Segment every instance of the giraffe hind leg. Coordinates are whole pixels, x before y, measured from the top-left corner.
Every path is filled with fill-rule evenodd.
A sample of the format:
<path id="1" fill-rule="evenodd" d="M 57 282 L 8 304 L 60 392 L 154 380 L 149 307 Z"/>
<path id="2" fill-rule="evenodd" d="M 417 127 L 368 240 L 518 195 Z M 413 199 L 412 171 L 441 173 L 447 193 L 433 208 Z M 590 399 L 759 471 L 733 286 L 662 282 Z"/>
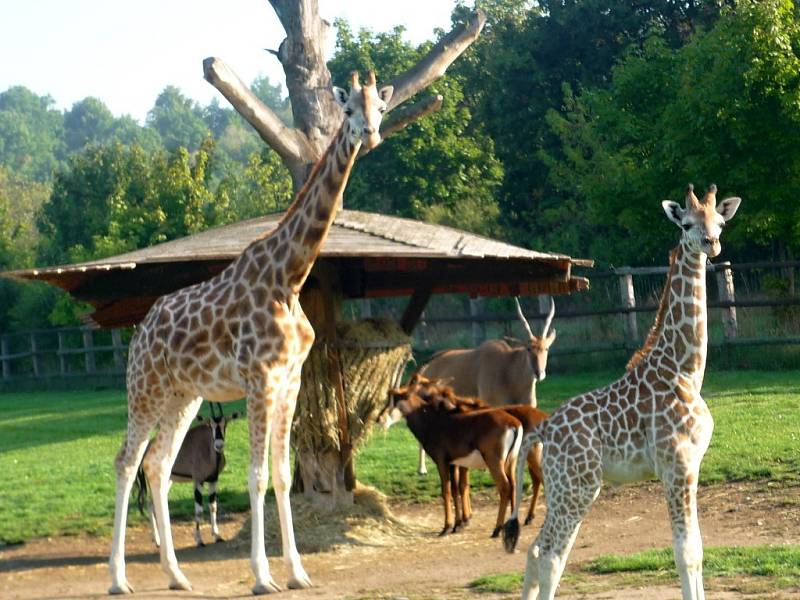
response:
<path id="1" fill-rule="evenodd" d="M 155 425 L 156 417 L 154 416 L 149 420 L 132 422 L 129 415 L 126 437 L 115 460 L 116 478 L 116 486 L 114 528 L 109 564 L 112 583 L 108 590 L 109 594 L 123 594 L 132 593 L 133 589 L 127 580 L 125 564 L 125 541 L 126 525 L 130 493 L 142 458 L 147 448 L 147 444 L 150 432 Z M 131 405 L 135 405 L 135 400 L 128 400 Z"/>

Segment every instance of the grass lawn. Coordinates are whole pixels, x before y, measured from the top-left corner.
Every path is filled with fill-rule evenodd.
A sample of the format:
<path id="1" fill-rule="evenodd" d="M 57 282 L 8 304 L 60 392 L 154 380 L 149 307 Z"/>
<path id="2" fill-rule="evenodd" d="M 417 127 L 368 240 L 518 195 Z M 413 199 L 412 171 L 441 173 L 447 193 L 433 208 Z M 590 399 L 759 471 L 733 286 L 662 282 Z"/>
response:
<path id="1" fill-rule="evenodd" d="M 0 495 L 0 542 L 14 542 L 36 537 L 83 532 L 109 534 L 113 518 L 115 477 L 112 463 L 124 436 L 126 417 L 125 393 L 121 391 L 10 393 L 0 394 L 0 469 L 3 474 Z M 708 372 L 704 394 L 716 421 L 713 441 L 704 461 L 700 480 L 705 483 L 733 480 L 767 478 L 780 481 L 800 480 L 800 372 Z M 376 487 L 396 499 L 425 501 L 438 497 L 438 477 L 430 463 L 428 477 L 416 476 L 417 445 L 406 428 L 399 424 L 386 433 L 376 432 L 355 459 L 359 480 Z M 233 422 L 228 429 L 227 468 L 221 476 L 219 498 L 222 511 L 248 510 L 249 503 L 246 489 L 248 454 L 246 423 L 242 420 Z M 615 374 L 596 374 L 577 376 L 551 376 L 539 387 L 540 405 L 550 411 L 568 397 L 614 380 Z M 176 484 L 170 493 L 172 515 L 189 519 L 193 513 L 192 485 Z M 473 478 L 476 489 L 491 484 L 487 475 L 477 472 Z M 226 413 L 243 407 L 241 402 L 226 408 Z M 137 512 L 131 511 L 131 520 L 139 519 Z"/>
<path id="2" fill-rule="evenodd" d="M 800 578 L 800 546 L 794 546 L 712 547 L 704 549 L 704 576 L 724 578 L 745 577 L 763 577 L 769 580 L 768 588 L 796 586 Z M 626 585 L 667 583 L 678 581 L 678 576 L 671 547 L 622 556 L 612 555 L 603 556 L 578 566 L 579 571 L 585 574 L 620 574 L 625 576 Z M 482 577 L 470 583 L 470 587 L 478 593 L 520 593 L 524 573 L 505 573 Z M 580 574 L 566 573 L 565 580 L 580 579 Z"/>

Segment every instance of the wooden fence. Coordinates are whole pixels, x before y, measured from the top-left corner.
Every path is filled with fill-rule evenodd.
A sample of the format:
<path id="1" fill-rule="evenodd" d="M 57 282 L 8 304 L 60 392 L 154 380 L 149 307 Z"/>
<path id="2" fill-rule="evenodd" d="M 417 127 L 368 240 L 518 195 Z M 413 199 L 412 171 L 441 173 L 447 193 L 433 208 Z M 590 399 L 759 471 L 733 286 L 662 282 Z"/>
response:
<path id="1" fill-rule="evenodd" d="M 560 339 L 551 352 L 552 356 L 569 355 L 632 349 L 640 345 L 649 325 L 648 312 L 654 312 L 667 267 L 641 268 L 624 267 L 605 272 L 589 272 L 595 297 L 590 292 L 559 298 L 556 319 Z M 743 324 L 757 316 L 754 311 L 785 312 L 800 304 L 800 297 L 794 293 L 794 272 L 800 261 L 738 264 L 720 263 L 708 265 L 710 327 L 717 327 L 710 343 L 714 346 L 800 344 L 800 309 L 795 309 L 788 326 L 785 321 L 769 326 L 747 327 L 751 334 L 742 335 Z M 85 327 L 55 329 L 0 334 L 0 384 L 9 384 L 22 380 L 33 381 L 101 377 L 124 377 L 130 330 L 95 330 Z M 477 345 L 486 339 L 514 332 L 519 318 L 513 310 L 484 310 L 485 299 L 461 300 L 439 310 L 438 314 L 424 315 L 415 332 L 415 349 L 425 354 L 447 347 Z M 362 318 L 384 314 L 398 318 L 402 311 L 402 302 L 362 300 L 355 303 L 347 317 Z M 785 289 L 783 295 L 765 294 L 761 280 L 749 285 L 743 274 L 776 272 Z M 527 305 L 526 314 L 532 322 L 545 317 L 549 308 L 549 296 L 540 296 L 537 301 L 523 300 Z M 650 277 L 650 288 L 646 298 L 636 288 Z M 597 320 L 602 320 L 606 330 L 614 333 L 612 337 L 599 334 Z M 737 298 L 736 279 L 747 293 Z M 425 313 L 436 312 L 434 300 Z M 449 331 L 448 335 L 436 333 L 437 328 Z M 767 332 L 753 336 L 752 330 Z M 571 326 L 581 332 L 569 332 Z"/>

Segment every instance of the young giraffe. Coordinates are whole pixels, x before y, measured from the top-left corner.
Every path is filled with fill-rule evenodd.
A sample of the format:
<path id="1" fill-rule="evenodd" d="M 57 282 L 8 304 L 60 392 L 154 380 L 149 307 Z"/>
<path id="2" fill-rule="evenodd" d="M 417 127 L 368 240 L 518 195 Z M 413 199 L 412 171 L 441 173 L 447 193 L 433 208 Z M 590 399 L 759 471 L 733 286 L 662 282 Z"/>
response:
<path id="1" fill-rule="evenodd" d="M 700 464 L 713 431 L 713 418 L 700 394 L 706 360 L 707 340 L 706 281 L 705 264 L 708 258 L 720 254 L 719 235 L 724 224 L 734 216 L 741 199 L 729 198 L 716 206 L 716 186 L 711 186 L 701 204 L 689 184 L 685 210 L 676 202 L 662 202 L 667 217 L 684 230 L 673 255 L 671 273 L 662 302 L 666 302 L 658 332 L 649 336 L 650 350 L 632 362 L 630 370 L 620 379 L 606 387 L 573 398 L 560 407 L 534 432 L 524 436 L 520 457 L 535 443 L 543 442 L 543 469 L 548 508 L 543 527 L 528 552 L 522 600 L 552 599 L 582 521 L 599 491 L 603 480 L 614 483 L 634 482 L 657 475 L 664 484 L 673 534 L 675 558 L 680 575 L 683 600 L 703 600 L 704 594 L 702 579 L 702 545 L 697 516 L 696 494 Z M 513 550 L 519 531 L 516 505 L 503 537 L 507 550 Z"/>
<path id="2" fill-rule="evenodd" d="M 264 498 L 268 480 L 268 446 L 271 442 L 274 486 L 282 534 L 283 557 L 290 570 L 289 588 L 303 588 L 311 585 L 296 549 L 289 498 L 289 440 L 303 363 L 312 345 L 315 334 L 298 301 L 298 295 L 327 236 L 352 167 L 361 146 L 372 149 L 380 142 L 379 124 L 394 89 L 390 86 L 377 90 L 373 72 L 362 89 L 354 72 L 350 96 L 340 88 L 332 89 L 337 102 L 343 107 L 346 118 L 275 231 L 249 245 L 235 261 L 213 279 L 164 296 L 154 304 L 131 340 L 127 377 L 128 399 L 128 433 L 116 460 L 117 484 L 114 532 L 110 562 L 112 584 L 109 593 L 132 593 L 125 573 L 124 546 L 129 494 L 152 429 L 158 425 L 158 432 L 142 464 L 151 487 L 161 541 L 160 561 L 173 589 L 192 589 L 178 566 L 171 537 L 167 500 L 169 473 L 177 452 L 203 398 L 221 403 L 246 396 L 251 456 L 249 487 L 252 516 L 251 565 L 256 578 L 253 594 L 280 591 L 270 573 L 265 551 L 264 530 Z"/>

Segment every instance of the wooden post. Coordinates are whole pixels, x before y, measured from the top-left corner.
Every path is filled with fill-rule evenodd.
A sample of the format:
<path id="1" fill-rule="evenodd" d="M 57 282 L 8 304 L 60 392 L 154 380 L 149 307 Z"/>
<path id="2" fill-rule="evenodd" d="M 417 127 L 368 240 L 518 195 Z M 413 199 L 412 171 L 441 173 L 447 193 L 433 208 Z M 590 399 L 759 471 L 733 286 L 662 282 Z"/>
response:
<path id="1" fill-rule="evenodd" d="M 122 339 L 121 332 L 118 328 L 111 331 L 112 345 L 114 346 L 113 355 L 115 370 L 120 371 L 124 371 L 125 367 L 122 349 Z"/>
<path id="2" fill-rule="evenodd" d="M 636 304 L 634 287 L 633 282 L 633 275 L 629 272 L 619 272 L 619 281 L 622 304 L 624 308 L 635 308 Z M 636 316 L 636 312 L 627 312 L 624 316 L 626 335 L 626 342 L 630 342 L 635 345 L 639 340 L 638 330 Z"/>
<path id="3" fill-rule="evenodd" d="M 481 300 L 478 298 L 470 298 L 469 303 L 470 315 L 473 319 L 472 324 L 472 347 L 478 347 L 485 339 L 485 328 L 484 324 L 475 318 L 480 316 L 481 310 Z"/>
<path id="4" fill-rule="evenodd" d="M 0 359 L 2 362 L 2 372 L 3 378 L 6 382 L 11 379 L 11 368 L 10 359 L 7 358 L 9 354 L 9 350 L 8 337 L 3 335 L 0 339 Z"/>
<path id="5" fill-rule="evenodd" d="M 92 331 L 88 328 L 83 330 L 83 336 L 85 356 L 85 366 L 87 374 L 94 374 L 96 371 L 96 367 L 95 354 L 93 348 L 93 340 Z"/>
<path id="6" fill-rule="evenodd" d="M 58 331 L 58 351 L 60 366 L 60 374 L 64 377 L 67 373 L 67 364 L 66 355 L 63 353 L 65 349 L 64 331 Z"/>
<path id="7" fill-rule="evenodd" d="M 34 377 L 38 379 L 41 374 L 41 368 L 38 351 L 36 337 L 35 333 L 31 333 L 30 335 L 31 357 Z"/>
<path id="8" fill-rule="evenodd" d="M 371 302 L 369 298 L 359 299 L 361 318 L 364 319 L 372 318 Z"/>
<path id="9" fill-rule="evenodd" d="M 723 262 L 718 264 L 715 275 L 719 294 L 719 299 L 724 302 L 735 302 L 735 294 L 733 276 L 730 262 Z M 736 310 L 734 306 L 722 309 L 722 317 L 724 328 L 725 340 L 731 340 L 737 338 L 738 334 L 738 322 Z"/>

